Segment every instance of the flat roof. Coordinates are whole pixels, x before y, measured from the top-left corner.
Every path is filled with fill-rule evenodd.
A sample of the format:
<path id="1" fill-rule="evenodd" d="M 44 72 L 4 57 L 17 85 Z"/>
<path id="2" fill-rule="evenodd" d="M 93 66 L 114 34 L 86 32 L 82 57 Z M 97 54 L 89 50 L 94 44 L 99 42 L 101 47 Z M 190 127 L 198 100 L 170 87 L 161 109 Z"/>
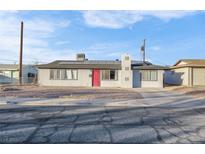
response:
<path id="1" fill-rule="evenodd" d="M 0 70 L 18 70 L 19 68 L 20 67 L 16 64 L 0 64 Z"/>
<path id="2" fill-rule="evenodd" d="M 145 65 L 141 66 L 133 66 L 132 69 L 135 70 L 166 70 L 171 69 L 167 66 L 166 68 L 166 66 L 156 65 Z"/>
<path id="3" fill-rule="evenodd" d="M 46 64 L 41 65 L 37 65 L 37 67 L 42 69 L 46 69 L 50 68 L 51 69 L 64 69 L 68 68 L 85 69 L 91 69 L 95 68 L 108 69 L 121 69 L 121 62 L 119 61 L 115 61 L 99 60 L 93 60 L 77 61 L 57 60 L 56 61 Z"/>
<path id="4" fill-rule="evenodd" d="M 97 68 L 102 69 L 116 69 L 120 70 L 121 68 L 121 61 L 117 60 L 86 60 L 82 61 L 72 60 L 57 60 L 47 64 L 37 65 L 38 68 L 43 69 L 65 69 L 69 68 L 74 69 L 93 69 Z M 158 70 L 156 69 L 162 70 L 169 69 L 169 67 L 162 66 L 158 65 L 154 65 L 151 63 L 147 61 L 143 62 L 144 61 L 138 61 L 134 60 L 131 62 L 132 68 L 133 69 L 153 69 Z"/>

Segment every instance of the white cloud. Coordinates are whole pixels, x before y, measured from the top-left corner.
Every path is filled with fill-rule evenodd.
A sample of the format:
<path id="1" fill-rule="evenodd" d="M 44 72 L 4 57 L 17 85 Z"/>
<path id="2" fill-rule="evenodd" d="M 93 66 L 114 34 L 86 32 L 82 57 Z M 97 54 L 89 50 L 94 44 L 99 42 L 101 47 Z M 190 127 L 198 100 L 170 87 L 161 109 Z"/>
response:
<path id="1" fill-rule="evenodd" d="M 65 45 L 70 43 L 70 41 L 64 40 L 62 41 L 58 41 L 54 44 L 59 45 Z"/>
<path id="2" fill-rule="evenodd" d="M 64 28 L 68 27 L 70 22 L 68 21 L 55 21 L 49 20 L 37 19 L 33 19 L 31 20 L 25 21 L 25 29 L 26 29 L 30 32 L 39 33 L 43 33 L 45 34 L 54 32 L 57 28 Z"/>
<path id="3" fill-rule="evenodd" d="M 160 46 L 152 46 L 150 47 L 149 48 L 149 49 L 155 51 L 159 51 L 161 49 Z"/>
<path id="4" fill-rule="evenodd" d="M 122 28 L 130 25 L 135 23 L 136 22 L 140 21 L 144 18 L 138 14 L 134 14 L 136 13 L 132 11 L 85 11 L 83 14 L 86 24 L 92 27 L 97 27 L 114 28 Z"/>
<path id="5" fill-rule="evenodd" d="M 165 21 L 168 21 L 172 19 L 176 19 L 196 13 L 196 11 L 84 11 L 83 14 L 84 19 L 86 24 L 91 27 L 97 27 L 110 28 L 117 29 L 122 28 L 129 27 L 136 23 L 141 21 L 147 17 L 153 17 L 161 19 Z"/>
<path id="6" fill-rule="evenodd" d="M 114 49 L 115 50 L 121 48 L 123 45 L 124 47 L 127 46 L 127 43 L 121 44 L 123 43 L 119 43 L 113 42 L 111 43 L 97 43 L 92 45 L 87 48 L 87 50 L 92 51 L 96 51 L 94 50 L 100 51 Z"/>
<path id="7" fill-rule="evenodd" d="M 88 58 L 94 59 L 98 58 L 96 59 L 104 59 L 106 56 L 106 59 L 113 59 L 120 58 L 120 57 L 122 54 L 127 52 L 126 49 L 128 49 L 130 47 L 130 43 L 128 42 L 113 42 L 109 43 L 98 43 L 90 45 L 90 46 L 83 51 L 85 54 L 89 56 Z M 99 55 L 103 55 L 104 56 L 99 56 Z"/>
<path id="8" fill-rule="evenodd" d="M 142 14 L 144 14 L 144 16 L 151 16 L 167 21 L 173 19 L 178 19 L 183 17 L 186 16 L 192 15 L 196 13 L 196 11 L 146 11 Z"/>
<path id="9" fill-rule="evenodd" d="M 0 59 L 12 59 L 17 61 L 18 60 L 18 56 L 20 40 L 19 35 L 20 37 L 20 23 L 23 19 L 24 23 L 24 61 L 27 63 L 31 62 L 35 59 L 42 61 L 42 60 L 46 60 L 46 61 L 58 58 L 63 58 L 62 54 L 67 54 L 63 50 L 58 52 L 53 51 L 49 45 L 49 40 L 55 36 L 56 31 L 62 28 L 65 28 L 69 26 L 70 22 L 67 20 L 54 19 L 54 18 L 50 19 L 41 17 L 29 18 L 30 19 L 26 18 L 25 19 L 20 15 L 18 11 L 11 12 L 9 11 L 0 11 L 0 21 L 1 19 L 0 26 L 0 55 L 2 55 Z"/>
<path id="10" fill-rule="evenodd" d="M 58 59 L 59 60 L 63 60 L 74 59 L 75 57 L 75 51 L 71 50 L 55 50 L 55 51 L 51 49 L 47 48 L 43 48 L 39 47 L 40 48 L 34 48 L 33 47 L 32 52 L 24 52 L 24 59 L 26 64 L 27 61 L 25 60 L 30 59 L 30 62 L 35 63 L 33 62 L 47 63 Z M 24 50 L 27 51 L 30 49 L 26 47 Z"/>

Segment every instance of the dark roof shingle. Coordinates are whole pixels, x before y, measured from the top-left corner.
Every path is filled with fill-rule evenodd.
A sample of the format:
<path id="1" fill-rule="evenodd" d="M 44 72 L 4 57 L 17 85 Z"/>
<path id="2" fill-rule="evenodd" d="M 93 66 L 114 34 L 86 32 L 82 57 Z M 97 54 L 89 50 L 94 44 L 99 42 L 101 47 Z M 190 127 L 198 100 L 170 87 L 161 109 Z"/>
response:
<path id="1" fill-rule="evenodd" d="M 92 69 L 96 68 L 103 69 L 121 69 L 121 61 L 102 60 L 87 60 L 83 61 L 61 60 L 56 60 L 56 61 L 46 64 L 41 65 L 37 65 L 38 68 L 43 69 L 64 69 L 68 68 L 75 69 Z M 168 67 L 161 66 L 157 65 L 153 65 L 153 64 L 147 61 L 146 62 L 140 61 L 132 61 L 132 69 L 168 69 Z"/>
<path id="2" fill-rule="evenodd" d="M 94 60 L 78 61 L 70 61 L 62 60 L 58 60 L 53 62 L 52 62 L 48 64 L 40 65 L 36 66 L 39 68 L 45 69 L 48 68 L 52 69 L 63 68 L 70 68 L 87 69 L 85 68 L 90 69 L 96 68 L 107 69 L 121 69 L 121 62 L 119 61 L 112 61 L 98 60 Z"/>
<path id="3" fill-rule="evenodd" d="M 137 70 L 168 70 L 169 68 L 169 67 L 157 65 L 144 65 L 140 66 L 133 66 L 132 69 Z"/>

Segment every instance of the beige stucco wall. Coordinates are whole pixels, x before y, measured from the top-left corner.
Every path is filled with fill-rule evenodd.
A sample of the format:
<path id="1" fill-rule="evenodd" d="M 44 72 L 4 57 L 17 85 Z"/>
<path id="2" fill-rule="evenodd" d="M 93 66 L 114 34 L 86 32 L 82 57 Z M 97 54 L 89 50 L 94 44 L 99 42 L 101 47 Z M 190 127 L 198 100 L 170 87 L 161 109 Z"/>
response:
<path id="1" fill-rule="evenodd" d="M 12 71 L 12 77 L 13 75 L 12 83 L 15 84 L 19 82 L 19 71 Z"/>
<path id="2" fill-rule="evenodd" d="M 188 67 L 185 67 L 181 68 L 177 68 L 170 70 L 173 72 L 168 72 L 166 76 L 166 83 L 174 84 L 178 85 L 189 86 L 205 85 L 205 68 L 194 68 Z M 192 74 L 193 72 L 193 76 Z"/>
<path id="3" fill-rule="evenodd" d="M 163 88 L 163 78 L 164 70 L 158 70 L 158 80 L 156 81 L 141 81 L 141 87 L 144 87 L 142 88 L 146 87 L 161 88 Z"/>
<path id="4" fill-rule="evenodd" d="M 196 86 L 200 85 L 203 86 L 205 85 L 205 68 L 193 68 L 193 85 Z"/>
<path id="5" fill-rule="evenodd" d="M 38 69 L 38 81 L 39 85 L 48 86 L 90 86 L 88 87 L 92 86 L 92 70 L 90 69 L 78 69 L 78 79 L 76 80 L 50 80 L 50 70 L 48 69 Z"/>

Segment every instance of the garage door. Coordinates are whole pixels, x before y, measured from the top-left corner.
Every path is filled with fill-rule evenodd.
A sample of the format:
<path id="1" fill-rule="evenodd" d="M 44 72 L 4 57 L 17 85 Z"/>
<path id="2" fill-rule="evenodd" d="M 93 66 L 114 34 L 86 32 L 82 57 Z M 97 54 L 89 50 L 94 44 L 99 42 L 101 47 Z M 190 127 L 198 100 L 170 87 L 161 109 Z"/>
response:
<path id="1" fill-rule="evenodd" d="M 199 85 L 205 85 L 205 68 L 193 68 L 193 85 L 196 85 L 194 86 Z"/>

